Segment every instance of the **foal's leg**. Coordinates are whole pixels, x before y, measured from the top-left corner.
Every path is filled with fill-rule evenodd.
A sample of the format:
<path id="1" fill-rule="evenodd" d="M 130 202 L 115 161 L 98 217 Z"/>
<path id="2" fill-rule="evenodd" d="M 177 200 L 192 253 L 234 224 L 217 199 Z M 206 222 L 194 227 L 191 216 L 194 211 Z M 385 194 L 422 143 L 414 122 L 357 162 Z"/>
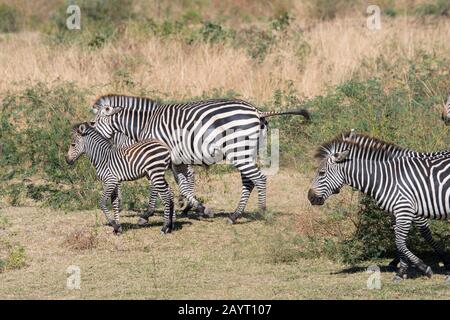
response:
<path id="1" fill-rule="evenodd" d="M 175 227 L 175 216 L 174 209 L 173 194 L 164 176 L 164 171 L 159 171 L 151 173 L 149 177 L 152 183 L 153 187 L 158 193 L 164 205 L 164 221 L 163 226 L 160 232 L 164 234 L 171 232 Z"/>
<path id="2" fill-rule="evenodd" d="M 139 225 L 144 225 L 148 222 L 148 218 L 154 215 L 156 206 L 156 201 L 158 194 L 154 187 L 152 186 L 151 181 L 149 181 L 149 185 L 150 193 L 149 202 L 147 210 L 139 217 L 138 222 Z"/>
<path id="3" fill-rule="evenodd" d="M 118 234 L 122 233 L 122 226 L 121 226 L 119 221 L 120 207 L 120 199 L 121 201 L 120 194 L 120 184 L 118 184 L 114 190 L 111 195 L 112 206 L 114 214 L 114 222 L 112 225 L 116 234 Z"/>
<path id="4" fill-rule="evenodd" d="M 103 194 L 100 200 L 100 206 L 109 224 L 113 226 L 115 233 L 119 230 L 120 225 L 118 223 L 118 215 L 117 218 L 117 223 L 114 218 L 114 220 L 110 218 L 109 209 L 108 211 L 107 204 L 108 200 L 113 197 L 112 196 L 113 192 L 117 193 L 116 194 L 115 197 L 118 198 L 117 181 L 108 181 L 103 184 Z M 114 199 L 116 203 L 117 203 L 117 199 Z"/>

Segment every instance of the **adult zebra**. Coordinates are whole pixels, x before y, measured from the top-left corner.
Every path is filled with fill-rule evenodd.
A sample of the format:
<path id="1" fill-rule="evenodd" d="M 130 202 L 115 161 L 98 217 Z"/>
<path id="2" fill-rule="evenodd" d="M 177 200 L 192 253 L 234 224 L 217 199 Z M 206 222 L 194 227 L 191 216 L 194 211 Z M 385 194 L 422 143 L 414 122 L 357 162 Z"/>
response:
<path id="1" fill-rule="evenodd" d="M 398 281 L 406 277 L 409 262 L 431 278 L 432 272 L 431 268 L 411 252 L 406 245 L 406 238 L 413 222 L 417 225 L 425 239 L 432 247 L 444 263 L 448 275 L 446 280 L 450 282 L 450 261 L 444 251 L 432 238 L 427 219 L 447 219 L 450 214 L 450 151 L 446 151 L 430 153 L 421 153 L 399 147 L 368 136 L 351 133 L 345 133 L 333 140 L 322 145 L 315 156 L 321 161 L 308 193 L 308 198 L 312 205 L 322 205 L 331 194 L 338 193 L 344 184 L 351 186 L 374 198 L 381 209 L 394 214 L 395 218 L 395 242 L 400 258 L 400 267 L 394 279 Z"/>
<path id="2" fill-rule="evenodd" d="M 447 101 L 443 109 L 442 115 L 442 119 L 446 125 L 450 125 L 450 94 L 449 92 L 447 99 Z"/>
<path id="3" fill-rule="evenodd" d="M 100 206 L 107 220 L 113 227 L 115 233 L 122 233 L 122 228 L 119 221 L 120 199 L 120 182 L 136 180 L 145 176 L 152 182 L 152 192 L 159 194 L 164 204 L 164 222 L 161 232 L 165 233 L 169 232 L 174 228 L 175 216 L 173 202 L 173 195 L 164 177 L 165 172 L 170 166 L 170 152 L 168 148 L 163 142 L 153 139 L 142 141 L 123 148 L 118 148 L 108 139 L 103 138 L 98 132 L 87 123 L 76 124 L 72 129 L 71 144 L 65 158 L 67 163 L 72 165 L 84 153 L 96 169 L 96 173 L 103 183 L 103 194 L 100 201 Z M 107 201 L 111 198 L 115 218 L 110 219 Z M 131 141 L 121 140 L 120 144 L 127 144 Z"/>
<path id="4" fill-rule="evenodd" d="M 138 141 L 152 137 L 163 141 L 170 147 L 172 161 L 182 174 L 179 175 L 180 187 L 188 183 L 184 173 L 187 165 L 210 165 L 223 160 L 229 160 L 240 172 L 243 186 L 239 203 L 234 213 L 229 216 L 229 223 L 235 223 L 238 217 L 242 214 L 252 190 L 255 186 L 258 191 L 258 207 L 263 210 L 266 208 L 266 178 L 256 164 L 256 154 L 260 136 L 266 132 L 267 126 L 266 118 L 271 116 L 287 114 L 301 115 L 309 120 L 309 113 L 303 109 L 281 112 L 262 112 L 258 110 L 250 103 L 240 100 L 220 99 L 201 101 L 179 104 L 160 104 L 147 98 L 118 95 L 107 95 L 99 98 L 94 104 L 93 109 L 96 114 L 94 119 L 96 129 L 106 138 L 110 138 L 113 133 L 122 132 L 134 140 Z"/>

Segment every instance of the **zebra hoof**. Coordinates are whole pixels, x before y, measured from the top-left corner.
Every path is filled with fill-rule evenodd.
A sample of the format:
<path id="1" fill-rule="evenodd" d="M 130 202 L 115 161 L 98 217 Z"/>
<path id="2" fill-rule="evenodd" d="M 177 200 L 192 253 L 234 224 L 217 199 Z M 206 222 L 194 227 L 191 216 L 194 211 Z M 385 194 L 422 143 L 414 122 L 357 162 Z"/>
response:
<path id="1" fill-rule="evenodd" d="M 210 218 L 213 218 L 214 217 L 214 213 L 211 209 L 207 208 L 205 208 L 204 212 L 204 216 L 205 215 Z"/>
<path id="2" fill-rule="evenodd" d="M 162 230 L 160 231 L 162 235 L 164 235 L 171 232 L 173 230 L 168 226 L 164 226 L 160 229 Z"/>
<path id="3" fill-rule="evenodd" d="M 193 207 L 189 204 L 187 204 L 185 208 L 182 210 L 182 214 L 181 215 L 185 217 L 189 214 L 188 213 L 192 208 Z"/>
<path id="4" fill-rule="evenodd" d="M 123 230 L 121 225 L 119 224 L 115 224 L 114 222 L 113 226 L 114 232 L 115 235 L 119 235 L 122 234 Z"/>
<path id="5" fill-rule="evenodd" d="M 450 283 L 450 275 L 447 275 L 444 280 L 445 283 Z"/>
<path id="6" fill-rule="evenodd" d="M 425 274 L 428 278 L 431 278 L 433 274 L 432 270 L 430 266 L 429 265 L 426 269 Z"/>
<path id="7" fill-rule="evenodd" d="M 200 203 L 196 209 L 196 213 L 197 213 L 199 217 L 203 217 L 205 214 L 205 207 L 202 205 Z"/>
<path id="8" fill-rule="evenodd" d="M 147 219 L 143 217 L 139 217 L 137 224 L 141 226 L 146 225 L 148 223 L 148 219 Z"/>
<path id="9" fill-rule="evenodd" d="M 227 220 L 227 224 L 232 225 L 233 225 L 237 222 L 236 221 L 234 218 L 230 217 L 228 217 Z"/>
<path id="10" fill-rule="evenodd" d="M 403 280 L 403 276 L 402 278 L 401 276 L 396 274 L 393 279 L 392 281 L 395 283 L 399 283 L 400 282 Z"/>
<path id="11" fill-rule="evenodd" d="M 155 212 L 153 208 L 153 210 L 150 209 L 146 211 L 139 217 L 148 218 L 154 216 Z"/>

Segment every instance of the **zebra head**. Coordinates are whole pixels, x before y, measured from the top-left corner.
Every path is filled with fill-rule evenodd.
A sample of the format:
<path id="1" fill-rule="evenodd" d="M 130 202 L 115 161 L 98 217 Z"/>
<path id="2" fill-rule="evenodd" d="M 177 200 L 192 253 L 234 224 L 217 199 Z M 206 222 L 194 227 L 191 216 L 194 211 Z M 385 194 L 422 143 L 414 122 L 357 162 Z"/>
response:
<path id="1" fill-rule="evenodd" d="M 85 140 L 84 138 L 92 128 L 91 128 L 90 124 L 86 123 L 76 124 L 72 129 L 71 138 L 71 144 L 67 153 L 65 157 L 66 162 L 70 165 L 73 165 L 78 158 L 85 152 Z"/>
<path id="2" fill-rule="evenodd" d="M 96 129 L 104 138 L 109 139 L 113 136 L 114 132 L 112 126 L 112 116 L 122 111 L 124 107 L 116 106 L 117 101 L 111 96 L 105 96 L 100 98 L 96 101 L 92 107 L 92 111 L 94 115 L 94 119 L 91 121 Z"/>
<path id="3" fill-rule="evenodd" d="M 331 142 L 323 144 L 317 151 L 316 156 L 320 161 L 320 163 L 308 192 L 308 199 L 312 205 L 323 205 L 326 199 L 333 194 L 337 194 L 345 183 L 344 172 L 344 164 L 349 157 L 351 144 L 357 139 L 354 128 L 348 133 L 343 134 L 342 137 L 335 139 Z"/>
<path id="4" fill-rule="evenodd" d="M 343 165 L 349 154 L 350 150 L 344 150 L 344 151 L 332 153 L 321 161 L 308 193 L 308 199 L 312 205 L 323 205 L 325 201 L 330 195 L 339 193 L 344 183 Z"/>
<path id="5" fill-rule="evenodd" d="M 442 119 L 446 125 L 450 125 L 450 94 L 449 92 L 447 99 L 447 101 L 444 107 L 442 114 Z"/>

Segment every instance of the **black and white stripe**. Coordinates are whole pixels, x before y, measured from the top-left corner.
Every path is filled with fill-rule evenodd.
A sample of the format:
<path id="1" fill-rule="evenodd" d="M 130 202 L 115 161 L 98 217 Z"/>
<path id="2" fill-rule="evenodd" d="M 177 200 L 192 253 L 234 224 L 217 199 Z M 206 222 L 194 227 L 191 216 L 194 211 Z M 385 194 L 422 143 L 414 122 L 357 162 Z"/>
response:
<path id="1" fill-rule="evenodd" d="M 395 218 L 395 240 L 397 249 L 400 255 L 400 267 L 397 273 L 396 279 L 402 279 L 406 274 L 409 262 L 428 276 L 432 275 L 431 268 L 411 252 L 406 245 L 407 236 L 413 222 L 417 225 L 424 238 L 433 248 L 444 263 L 447 271 L 450 272 L 450 261 L 444 251 L 432 238 L 427 219 L 447 219 L 450 215 L 450 151 L 445 151 L 430 153 L 421 153 L 399 147 L 368 136 L 358 135 L 351 132 L 343 135 L 321 146 L 317 154 L 320 164 L 308 194 L 308 198 L 313 205 L 322 205 L 331 194 L 338 193 L 341 187 L 346 184 L 351 186 L 374 198 L 378 206 L 382 209 L 393 214 Z"/>
<path id="2" fill-rule="evenodd" d="M 159 195 L 164 205 L 164 222 L 161 232 L 169 232 L 174 228 L 175 217 L 172 192 L 164 176 L 171 164 L 169 148 L 163 142 L 153 139 L 145 140 L 120 149 L 109 140 L 104 138 L 92 127 L 87 123 L 82 123 L 74 126 L 72 130 L 71 145 L 66 156 L 67 164 L 73 164 L 84 153 L 95 168 L 97 175 L 103 183 L 103 194 L 100 201 L 100 206 L 110 224 L 114 227 L 114 232 L 121 232 L 122 228 L 119 221 L 120 199 L 120 185 L 122 181 L 130 181 L 145 177 L 149 179 L 152 185 L 152 192 Z M 110 218 L 107 202 L 111 198 L 115 218 Z M 130 143 L 121 137 L 117 137 L 113 140 L 124 145 Z"/>
<path id="3" fill-rule="evenodd" d="M 179 170 L 179 179 L 181 190 L 188 183 L 184 168 L 189 165 L 210 165 L 224 160 L 228 161 L 240 171 L 243 186 L 238 207 L 228 220 L 233 224 L 242 213 L 252 190 L 255 186 L 258 191 L 258 205 L 263 211 L 266 207 L 266 177 L 257 166 L 256 161 L 257 148 L 262 134 L 266 134 L 267 126 L 266 118 L 271 116 L 285 114 L 295 114 L 309 118 L 308 112 L 302 109 L 293 111 L 279 112 L 260 112 L 250 103 L 240 100 L 218 99 L 179 104 L 160 104 L 147 98 L 110 95 L 99 98 L 94 105 L 96 128 L 105 138 L 109 138 L 116 132 L 122 132 L 134 140 L 139 141 L 152 137 L 164 141 L 170 148 L 172 161 Z"/>
<path id="4" fill-rule="evenodd" d="M 150 194 L 149 201 L 147 209 L 140 217 L 137 224 L 143 225 L 148 222 L 148 218 L 154 215 L 156 207 L 156 201 L 158 194 L 152 190 L 150 182 Z M 114 146 L 118 148 L 124 148 L 130 146 L 137 142 L 130 138 L 126 135 L 120 132 L 116 132 L 112 137 L 111 140 Z M 194 191 L 194 173 L 192 167 L 188 165 L 187 169 L 188 189 L 187 193 L 191 194 L 193 197 Z M 187 204 L 183 210 L 183 214 L 187 214 L 188 211 L 192 208 L 192 204 L 187 200 Z M 184 197 L 180 193 L 178 201 L 181 206 L 184 204 L 185 197 Z M 173 167 L 171 167 L 171 170 L 177 183 L 177 173 Z M 121 198 L 120 186 L 118 191 L 119 197 L 119 203 Z"/>

